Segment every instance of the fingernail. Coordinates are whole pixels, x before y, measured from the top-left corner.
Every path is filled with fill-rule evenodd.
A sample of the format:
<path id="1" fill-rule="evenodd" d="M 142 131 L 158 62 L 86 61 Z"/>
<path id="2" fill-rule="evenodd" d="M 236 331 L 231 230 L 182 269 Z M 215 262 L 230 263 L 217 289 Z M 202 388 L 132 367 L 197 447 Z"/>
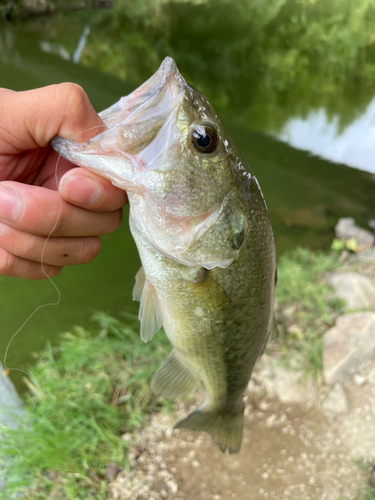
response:
<path id="1" fill-rule="evenodd" d="M 23 207 L 22 202 L 22 198 L 16 190 L 4 186 L 0 186 L 0 219 L 10 222 L 14 222 L 18 220 L 21 216 Z"/>
<path id="2" fill-rule="evenodd" d="M 92 205 L 98 202 L 103 193 L 101 185 L 91 177 L 82 175 L 78 176 L 72 175 L 64 180 L 61 189 L 62 196 L 68 201 L 81 204 Z"/>

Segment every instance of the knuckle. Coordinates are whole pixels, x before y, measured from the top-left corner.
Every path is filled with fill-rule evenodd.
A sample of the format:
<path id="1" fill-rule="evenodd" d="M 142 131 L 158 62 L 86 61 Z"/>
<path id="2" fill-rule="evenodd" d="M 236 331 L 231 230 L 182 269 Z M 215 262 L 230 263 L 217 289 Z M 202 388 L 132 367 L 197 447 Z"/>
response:
<path id="1" fill-rule="evenodd" d="M 37 280 L 43 280 L 54 277 L 55 276 L 60 273 L 63 268 L 64 267 L 60 267 L 46 264 L 43 266 L 44 272 L 40 269 L 40 272 L 39 272 L 30 279 Z"/>
<path id="2" fill-rule="evenodd" d="M 110 233 L 118 229 L 121 224 L 123 217 L 123 213 L 122 209 L 119 209 L 114 212 L 113 211 L 108 219 L 107 229 L 106 233 Z"/>
<path id="3" fill-rule="evenodd" d="M 68 219 L 64 210 L 59 211 L 59 216 L 55 224 L 52 234 L 54 236 L 60 235 L 66 232 L 67 230 L 67 221 Z"/>
<path id="4" fill-rule="evenodd" d="M 15 276 L 16 274 L 16 264 L 17 260 L 15 256 L 9 252 L 5 251 L 6 250 L 1 249 L 0 256 L 0 275 L 9 276 Z"/>
<path id="5" fill-rule="evenodd" d="M 90 102 L 88 97 L 86 93 L 83 88 L 79 85 L 75 83 L 59 83 L 59 89 L 65 102 L 65 114 L 79 118 L 86 115 Z"/>
<path id="6" fill-rule="evenodd" d="M 31 259 L 37 256 L 41 256 L 41 250 L 38 238 L 33 235 L 30 234 L 24 244 L 23 249 L 23 253 L 28 256 L 27 258 Z"/>
<path id="7" fill-rule="evenodd" d="M 98 254 L 101 248 L 101 243 L 99 237 L 84 237 L 79 253 L 78 258 L 78 263 L 85 264 L 91 262 Z"/>

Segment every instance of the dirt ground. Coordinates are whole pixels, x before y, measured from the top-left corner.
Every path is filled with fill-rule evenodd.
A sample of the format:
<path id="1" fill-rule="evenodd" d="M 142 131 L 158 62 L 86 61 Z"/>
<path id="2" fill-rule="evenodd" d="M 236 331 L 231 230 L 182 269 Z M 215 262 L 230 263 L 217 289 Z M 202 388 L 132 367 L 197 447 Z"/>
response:
<path id="1" fill-rule="evenodd" d="M 315 401 L 308 401 L 302 404 L 286 404 L 266 394 L 263 388 L 253 384 L 246 397 L 245 423 L 242 449 L 238 455 L 223 454 L 213 445 L 207 434 L 172 430 L 174 423 L 194 408 L 181 403 L 176 415 L 154 415 L 149 427 L 135 440 L 130 443 L 133 455 L 132 471 L 122 472 L 112 484 L 113 498 L 117 500 L 178 500 L 258 500 L 262 499 L 293 500 L 354 500 L 369 480 L 367 462 L 375 463 L 375 366 L 369 365 L 360 386 L 351 379 L 343 386 L 350 406 L 347 412 L 334 412 L 325 410 Z M 197 405 L 203 395 L 199 394 L 196 401 Z"/>

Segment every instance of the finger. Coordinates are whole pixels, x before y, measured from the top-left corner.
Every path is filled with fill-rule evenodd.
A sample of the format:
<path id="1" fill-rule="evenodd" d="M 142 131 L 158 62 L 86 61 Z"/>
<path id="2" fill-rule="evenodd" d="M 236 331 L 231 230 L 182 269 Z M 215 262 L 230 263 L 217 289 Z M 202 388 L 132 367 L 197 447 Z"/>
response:
<path id="1" fill-rule="evenodd" d="M 39 168 L 36 175 L 29 183 L 27 179 L 22 179 L 22 183 L 31 184 L 44 187 L 48 189 L 58 190 L 61 179 L 69 170 L 77 168 L 76 166 L 62 157 L 56 152 L 51 149 L 48 153 L 47 157 L 41 168 Z M 6 180 L 20 180 L 8 177 Z"/>
<path id="2" fill-rule="evenodd" d="M 47 265 L 44 266 L 44 273 L 40 263 L 35 262 L 23 259 L 13 255 L 7 251 L 0 247 L 0 275 L 12 277 L 17 277 L 27 279 L 40 280 L 55 276 L 61 271 L 62 267 L 59 267 Z"/>
<path id="3" fill-rule="evenodd" d="M 93 108 L 87 95 L 81 87 L 73 83 L 63 83 L 23 92 L 15 92 L 4 89 L 0 89 L 0 115 L 5 117 L 2 123 L 1 133 L 3 141 L 2 154 L 16 154 L 26 150 L 47 146 L 53 137 L 57 135 L 68 138 L 74 138 L 79 142 L 86 141 L 104 130 L 104 124 Z"/>
<path id="4" fill-rule="evenodd" d="M 94 173 L 84 168 L 76 168 L 67 172 L 61 180 L 59 187 L 60 194 L 65 200 L 78 206 L 94 211 L 104 212 L 117 210 L 125 205 L 128 201 L 127 196 L 125 191 L 114 186 L 109 180 L 105 179 Z"/>
<path id="5" fill-rule="evenodd" d="M 55 225 L 52 237 L 62 236 L 75 237 L 104 235 L 112 232 L 118 228 L 122 219 L 122 209 L 111 212 L 95 212 L 84 209 L 71 204 L 62 199 L 59 193 L 37 186 L 30 186 L 10 181 L 0 182 L 0 220 L 19 230 L 42 236 L 48 236 Z"/>
<path id="6" fill-rule="evenodd" d="M 17 257 L 40 263 L 43 256 L 43 263 L 61 267 L 67 265 L 74 265 L 87 263 L 94 259 L 99 253 L 101 245 L 99 237 L 65 238 L 52 238 L 47 241 L 45 237 L 34 235 L 20 231 L 4 223 L 0 223 L 0 247 Z"/>

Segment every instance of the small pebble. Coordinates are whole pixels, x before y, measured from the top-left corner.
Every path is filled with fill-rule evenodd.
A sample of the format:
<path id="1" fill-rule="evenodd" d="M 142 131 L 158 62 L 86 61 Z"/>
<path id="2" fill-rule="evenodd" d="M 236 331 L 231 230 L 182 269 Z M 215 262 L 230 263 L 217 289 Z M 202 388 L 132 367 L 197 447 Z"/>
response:
<path id="1" fill-rule="evenodd" d="M 356 385 L 359 386 L 363 386 L 366 382 L 366 378 L 358 374 L 355 374 L 353 377 L 353 379 Z"/>

